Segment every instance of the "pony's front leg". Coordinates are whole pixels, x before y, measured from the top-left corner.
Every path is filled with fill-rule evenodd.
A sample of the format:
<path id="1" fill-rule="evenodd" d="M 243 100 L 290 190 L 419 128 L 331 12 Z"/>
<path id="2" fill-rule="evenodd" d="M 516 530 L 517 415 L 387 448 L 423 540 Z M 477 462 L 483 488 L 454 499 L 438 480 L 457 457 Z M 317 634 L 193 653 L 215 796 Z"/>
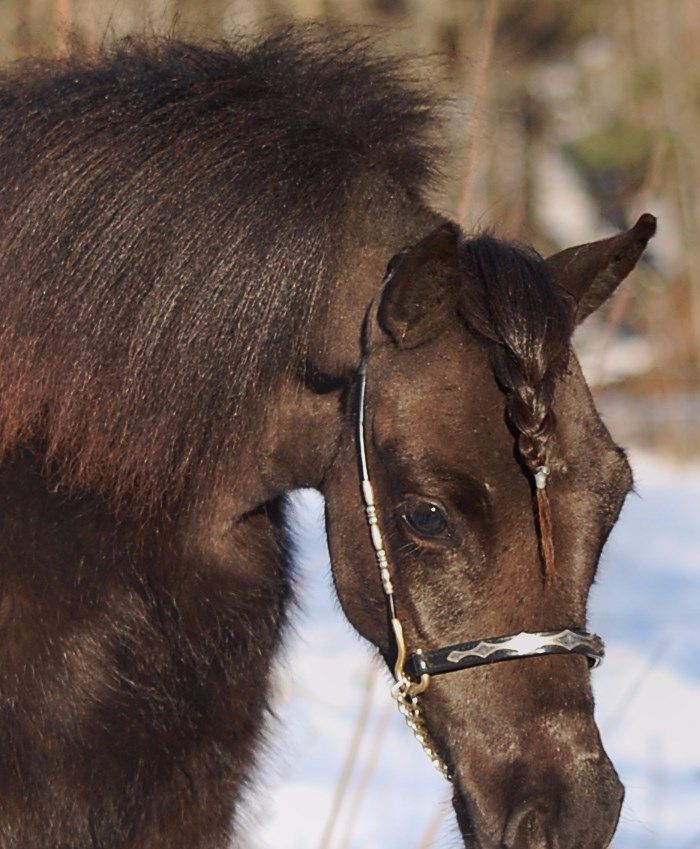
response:
<path id="1" fill-rule="evenodd" d="M 289 594 L 283 534 L 276 507 L 259 509 L 232 526 L 229 536 L 230 558 L 183 544 L 175 531 L 135 542 L 121 525 L 84 508 L 73 510 L 68 503 L 41 506 L 42 520 L 29 534 L 30 515 L 6 504 L 0 546 L 3 583 L 0 663 L 0 849 L 222 849 L 237 844 L 231 833 L 235 805 L 251 770 L 255 749 L 264 720 L 270 670 Z"/>

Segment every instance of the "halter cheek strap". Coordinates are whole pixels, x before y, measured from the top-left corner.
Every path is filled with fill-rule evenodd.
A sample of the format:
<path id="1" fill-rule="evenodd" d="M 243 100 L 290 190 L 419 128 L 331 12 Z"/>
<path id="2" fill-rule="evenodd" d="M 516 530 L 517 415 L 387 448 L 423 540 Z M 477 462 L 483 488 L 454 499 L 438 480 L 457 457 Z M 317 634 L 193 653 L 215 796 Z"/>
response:
<path id="1" fill-rule="evenodd" d="M 392 692 L 400 711 L 433 764 L 447 779 L 452 780 L 449 768 L 437 752 L 428 732 L 418 697 L 428 688 L 432 676 L 502 661 L 556 654 L 578 654 L 586 657 L 591 666 L 597 666 L 604 658 L 604 644 L 599 636 L 574 628 L 517 634 L 478 639 L 425 652 L 420 649 L 407 653 L 402 625 L 397 613 L 392 576 L 382 534 L 368 465 L 365 419 L 367 372 L 367 359 L 365 355 L 360 366 L 357 423 L 357 441 L 362 497 L 371 540 L 387 605 L 387 612 L 395 642 L 396 659 L 394 666 L 395 683 Z M 544 489 L 550 469 L 542 465 L 535 472 L 536 489 Z"/>

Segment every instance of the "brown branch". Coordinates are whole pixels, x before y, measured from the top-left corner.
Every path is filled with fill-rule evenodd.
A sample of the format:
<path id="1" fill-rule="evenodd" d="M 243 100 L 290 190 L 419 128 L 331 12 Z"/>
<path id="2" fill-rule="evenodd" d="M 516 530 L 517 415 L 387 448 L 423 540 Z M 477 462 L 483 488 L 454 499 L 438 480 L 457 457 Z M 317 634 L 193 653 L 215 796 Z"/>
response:
<path id="1" fill-rule="evenodd" d="M 464 175 L 457 211 L 458 221 L 463 222 L 467 216 L 473 190 L 481 129 L 483 121 L 483 114 L 488 92 L 489 73 L 491 66 L 498 19 L 498 0 L 486 0 L 483 30 L 483 44 L 476 70 L 474 85 L 473 107 L 470 118 L 470 131 L 465 144 Z"/>
<path id="2" fill-rule="evenodd" d="M 20 55 L 28 55 L 31 51 L 32 38 L 31 21 L 32 5 L 31 0 L 16 0 L 17 18 L 17 23 L 15 41 L 16 49 Z"/>
<path id="3" fill-rule="evenodd" d="M 71 23 L 71 0 L 54 0 L 54 24 L 56 31 L 58 53 L 64 53 L 68 52 Z"/>

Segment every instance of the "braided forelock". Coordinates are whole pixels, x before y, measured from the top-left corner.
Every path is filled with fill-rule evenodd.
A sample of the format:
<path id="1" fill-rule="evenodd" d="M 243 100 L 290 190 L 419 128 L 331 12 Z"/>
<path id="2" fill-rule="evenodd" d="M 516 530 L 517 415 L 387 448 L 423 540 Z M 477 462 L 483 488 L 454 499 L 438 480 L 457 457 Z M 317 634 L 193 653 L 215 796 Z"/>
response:
<path id="1" fill-rule="evenodd" d="M 487 234 L 464 242 L 460 248 L 460 263 L 466 278 L 460 306 L 464 319 L 475 332 L 493 342 L 491 357 L 495 376 L 505 394 L 508 417 L 518 436 L 518 451 L 529 471 L 534 474 L 539 466 L 548 465 L 550 458 L 550 440 L 557 424 L 552 406 L 555 384 L 566 364 L 573 325 L 570 312 L 548 273 L 543 259 L 532 248 L 506 243 Z M 545 489 L 537 489 L 537 515 L 542 556 L 547 574 L 552 574 L 554 556 L 549 505 Z"/>

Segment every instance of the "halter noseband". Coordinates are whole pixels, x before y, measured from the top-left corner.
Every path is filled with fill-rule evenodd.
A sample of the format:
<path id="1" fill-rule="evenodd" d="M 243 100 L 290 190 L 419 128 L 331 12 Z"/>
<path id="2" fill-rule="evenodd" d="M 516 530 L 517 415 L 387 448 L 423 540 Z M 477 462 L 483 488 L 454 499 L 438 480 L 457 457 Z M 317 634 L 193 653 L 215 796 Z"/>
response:
<path id="1" fill-rule="evenodd" d="M 388 616 L 395 642 L 396 656 L 394 667 L 395 686 L 391 689 L 400 711 L 433 764 L 450 781 L 450 770 L 435 749 L 428 732 L 418 698 L 428 687 L 432 676 L 502 661 L 554 654 L 580 654 L 587 658 L 591 667 L 598 666 L 604 657 L 604 644 L 599 636 L 574 628 L 535 632 L 522 632 L 518 634 L 478 639 L 425 652 L 420 649 L 407 653 L 402 626 L 397 614 L 391 572 L 378 519 L 377 509 L 367 461 L 365 422 L 365 408 L 367 357 L 365 353 L 359 371 L 359 390 L 357 424 L 357 437 L 362 496 L 368 525 L 387 605 Z M 535 475 L 536 488 L 544 488 L 550 470 L 546 467 L 539 467 Z"/>

